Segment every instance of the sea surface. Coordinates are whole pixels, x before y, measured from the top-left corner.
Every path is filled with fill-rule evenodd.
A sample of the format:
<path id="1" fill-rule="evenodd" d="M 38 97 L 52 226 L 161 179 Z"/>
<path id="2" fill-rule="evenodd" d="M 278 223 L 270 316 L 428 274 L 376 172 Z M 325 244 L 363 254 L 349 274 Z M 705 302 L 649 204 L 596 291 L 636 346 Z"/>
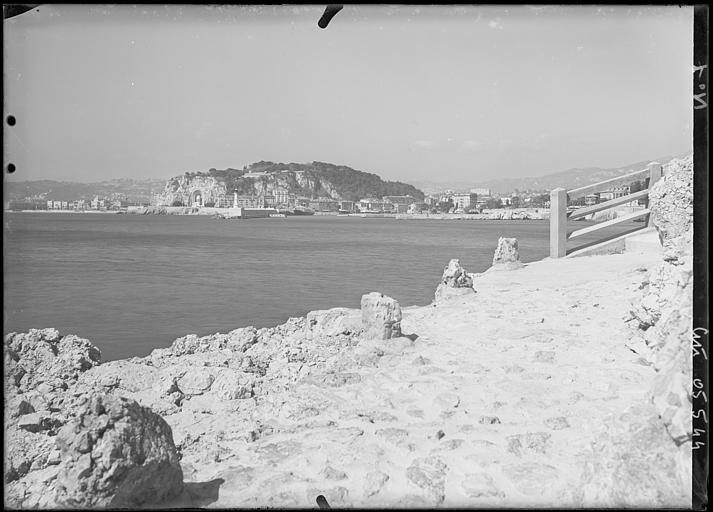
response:
<path id="1" fill-rule="evenodd" d="M 430 304 L 445 264 L 457 257 L 468 272 L 483 272 L 490 266 L 499 236 L 517 237 L 522 261 L 529 262 L 548 257 L 549 221 L 417 220 L 325 216 L 232 220 L 218 220 L 205 216 L 176 216 L 5 212 L 4 217 L 4 332 L 19 332 L 34 328 L 55 327 L 63 334 L 76 334 L 92 341 L 101 350 L 103 361 L 149 354 L 154 348 L 168 347 L 175 338 L 191 333 L 205 335 L 251 325 L 258 327 L 273 326 L 312 310 L 340 307 L 359 308 L 361 295 L 376 290 L 397 299 L 402 306 Z M 583 242 L 602 236 L 598 233 L 584 238 Z M 590 224 L 577 221 L 572 229 Z M 630 222 L 619 231 L 638 226 Z"/>

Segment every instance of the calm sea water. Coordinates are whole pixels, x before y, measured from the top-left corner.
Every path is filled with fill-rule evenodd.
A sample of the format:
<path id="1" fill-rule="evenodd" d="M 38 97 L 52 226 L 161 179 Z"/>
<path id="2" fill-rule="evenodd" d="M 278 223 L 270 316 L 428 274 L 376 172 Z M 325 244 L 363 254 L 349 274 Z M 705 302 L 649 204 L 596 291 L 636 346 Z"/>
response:
<path id="1" fill-rule="evenodd" d="M 152 349 L 169 345 L 177 337 L 191 333 L 202 335 L 248 326 L 272 326 L 314 310 L 340 306 L 358 308 L 362 294 L 377 290 L 397 299 L 402 306 L 429 304 L 444 267 L 451 258 L 458 258 L 468 271 L 481 272 L 489 268 L 499 236 L 518 237 L 522 261 L 538 260 L 548 255 L 549 226 L 547 221 L 474 221 L 373 219 L 319 216 L 239 220 L 216 220 L 201 216 L 149 216 L 94 214 L 5 213 L 4 232 L 5 333 L 53 326 L 64 334 L 72 333 L 89 339 L 100 348 L 104 360 L 147 355 Z"/>

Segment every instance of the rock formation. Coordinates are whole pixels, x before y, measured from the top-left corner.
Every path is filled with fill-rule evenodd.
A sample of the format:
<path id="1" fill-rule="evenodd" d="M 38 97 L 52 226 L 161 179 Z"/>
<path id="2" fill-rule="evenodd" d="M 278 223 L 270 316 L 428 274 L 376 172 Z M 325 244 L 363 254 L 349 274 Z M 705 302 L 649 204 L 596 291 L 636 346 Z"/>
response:
<path id="1" fill-rule="evenodd" d="M 649 205 L 652 212 L 653 223 L 656 227 L 663 246 L 667 247 L 669 242 L 685 233 L 693 221 L 693 164 L 692 155 L 682 159 L 675 159 L 664 166 L 662 177 L 652 188 L 649 195 Z"/>
<path id="2" fill-rule="evenodd" d="M 514 270 L 522 267 L 523 265 L 519 258 L 518 243 L 516 238 L 506 238 L 500 237 L 494 255 L 492 266 L 491 268 L 497 270 Z"/>
<path id="3" fill-rule="evenodd" d="M 5 336 L 4 353 L 5 359 L 6 463 L 5 468 L 6 504 L 12 507 L 57 507 L 131 506 L 171 496 L 181 489 L 182 479 L 170 428 L 159 416 L 133 402 L 120 402 L 110 394 L 121 389 L 136 391 L 152 383 L 155 370 L 126 361 L 101 366 L 99 350 L 87 340 L 72 335 L 62 336 L 54 329 L 33 329 L 26 333 L 12 333 Z"/>
<path id="4" fill-rule="evenodd" d="M 196 194 L 200 195 L 202 204 L 211 203 L 215 203 L 220 197 L 225 198 L 227 193 L 225 183 L 215 177 L 200 174 L 190 175 L 186 174 L 169 179 L 166 184 L 163 191 L 159 196 L 159 205 L 166 206 L 171 206 L 177 202 L 184 206 L 191 206 L 192 200 Z M 232 196 L 230 200 L 232 205 Z"/>
<path id="5" fill-rule="evenodd" d="M 681 480 L 690 492 L 692 424 L 691 418 L 692 410 L 693 262 L 693 223 L 692 157 L 679 160 L 674 160 L 664 168 L 665 175 L 653 188 L 651 195 L 651 206 L 654 223 L 664 247 L 664 261 L 651 272 L 647 281 L 643 283 L 639 301 L 634 304 L 628 318 L 635 326 L 635 337 L 643 340 L 640 350 L 653 365 L 657 372 L 652 393 L 652 403 L 672 442 L 678 447 L 679 457 L 677 464 L 679 474 L 685 475 Z"/>
<path id="6" fill-rule="evenodd" d="M 362 326 L 365 338 L 384 339 L 382 340 L 401 337 L 401 320 L 402 318 L 400 304 L 394 299 L 377 292 L 373 292 L 368 294 L 363 295 L 361 299 L 361 308 Z"/>
<path id="7" fill-rule="evenodd" d="M 56 329 L 32 329 L 27 333 L 11 333 L 6 336 L 4 350 L 6 378 L 6 393 L 8 383 L 14 387 L 13 391 L 23 393 L 37 389 L 40 393 L 47 394 L 55 389 L 65 389 L 78 378 L 80 373 L 99 363 L 101 352 L 87 340 L 73 335 L 61 337 Z"/>
<path id="8" fill-rule="evenodd" d="M 353 310 L 346 308 L 334 308 L 327 310 L 319 310 L 309 312 L 306 317 L 306 327 L 312 335 L 323 336 L 335 336 L 342 335 L 346 336 L 359 333 L 362 327 L 361 322 L 361 317 Z"/>
<path id="9" fill-rule="evenodd" d="M 473 279 L 460 264 L 459 259 L 452 259 L 445 268 L 440 282 L 435 292 L 435 301 L 439 302 L 450 298 L 473 294 L 475 291 L 473 288 Z"/>
<path id="10" fill-rule="evenodd" d="M 61 506 L 77 508 L 132 507 L 162 502 L 176 496 L 182 491 L 183 477 L 170 427 L 161 417 L 132 400 L 95 393 L 84 397 L 85 402 L 77 417 L 61 429 L 57 436 L 57 444 L 63 456 L 58 477 L 56 503 Z"/>

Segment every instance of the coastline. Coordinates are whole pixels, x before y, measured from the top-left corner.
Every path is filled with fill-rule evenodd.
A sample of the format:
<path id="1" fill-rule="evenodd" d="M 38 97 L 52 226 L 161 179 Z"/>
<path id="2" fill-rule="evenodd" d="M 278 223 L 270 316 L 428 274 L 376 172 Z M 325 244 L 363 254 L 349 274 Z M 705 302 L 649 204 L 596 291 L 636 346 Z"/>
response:
<path id="1" fill-rule="evenodd" d="M 160 498 L 160 507 L 313 507 L 318 496 L 337 507 L 453 507 L 690 508 L 692 500 L 692 338 L 693 285 L 692 160 L 674 161 L 650 191 L 651 216 L 657 232 L 649 243 L 626 243 L 622 253 L 545 259 L 524 265 L 519 259 L 516 239 L 500 237 L 491 268 L 479 274 L 467 273 L 456 259 L 447 263 L 431 304 L 401 308 L 395 300 L 375 291 L 362 296 L 360 309 L 336 308 L 311 312 L 270 328 L 243 327 L 206 336 L 186 335 L 147 356 L 104 362 L 90 341 L 48 329 L 8 334 L 5 339 L 6 470 L 6 503 L 22 508 L 67 506 L 140 505 Z M 137 498 L 123 486 L 133 486 L 144 495 Z M 114 478 L 129 472 L 142 478 Z"/>
<path id="2" fill-rule="evenodd" d="M 448 297 L 429 305 L 403 308 L 402 331 L 410 337 L 380 341 L 356 338 L 345 333 L 360 320 L 360 311 L 341 308 L 315 312 L 270 329 L 239 328 L 226 335 L 185 336 L 146 357 L 105 362 L 85 372 L 78 381 L 135 400 L 161 414 L 170 427 L 180 455 L 184 480 L 197 487 L 223 480 L 212 507 L 312 506 L 316 495 L 323 494 L 334 506 L 552 506 L 593 506 L 608 502 L 581 492 L 593 484 L 587 472 L 588 461 L 599 456 L 602 440 L 626 435 L 617 428 L 616 419 L 635 410 L 649 421 L 658 421 L 647 400 L 656 372 L 627 347 L 630 335 L 622 317 L 648 272 L 661 260 L 657 253 L 625 254 L 532 262 L 515 271 L 493 270 L 473 275 L 473 293 Z M 246 368 L 256 364 L 250 398 L 226 399 L 217 380 L 230 368 Z M 189 377 L 195 390 L 177 405 L 161 395 L 162 378 L 183 374 L 181 388 L 186 389 Z M 675 445 L 658 447 L 651 455 L 624 451 L 626 457 L 643 457 L 655 472 L 652 456 L 675 457 Z M 185 490 L 173 506 L 197 506 L 201 498 Z M 434 471 L 420 489 L 408 476 L 430 468 Z M 681 507 L 687 498 L 677 493 L 665 504 Z M 642 493 L 631 498 L 647 505 Z M 447 472 L 448 488 L 440 488 Z"/>
<path id="3" fill-rule="evenodd" d="M 341 214 L 334 212 L 315 212 L 314 217 L 325 216 L 344 218 L 393 218 L 397 220 L 544 220 L 549 219 L 549 209 L 503 209 L 487 210 L 480 214 L 406 214 L 384 213 L 359 213 Z M 4 210 L 5 213 L 89 213 L 112 214 L 150 215 L 181 215 L 194 216 L 198 215 L 209 216 L 223 215 L 230 217 L 233 210 L 232 208 L 196 207 L 130 207 L 127 209 L 111 211 L 87 210 L 82 211 L 72 210 Z"/>

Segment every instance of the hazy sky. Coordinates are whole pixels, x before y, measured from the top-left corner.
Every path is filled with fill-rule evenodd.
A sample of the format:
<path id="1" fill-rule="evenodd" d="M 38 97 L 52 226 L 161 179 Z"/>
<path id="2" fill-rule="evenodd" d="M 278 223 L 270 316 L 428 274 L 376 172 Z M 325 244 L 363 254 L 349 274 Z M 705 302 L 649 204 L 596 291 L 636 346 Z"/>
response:
<path id="1" fill-rule="evenodd" d="M 4 22 L 5 110 L 19 120 L 13 128 L 5 127 L 5 162 L 17 165 L 13 180 L 40 179 L 92 181 L 118 177 L 164 178 L 190 171 L 242 166 L 262 159 L 280 162 L 327 161 L 405 181 L 478 181 L 498 177 L 535 176 L 579 166 L 613 167 L 662 155 L 685 152 L 692 148 L 692 7 L 511 7 L 346 6 L 324 30 L 316 26 L 325 6 L 252 7 L 46 5 Z"/>

